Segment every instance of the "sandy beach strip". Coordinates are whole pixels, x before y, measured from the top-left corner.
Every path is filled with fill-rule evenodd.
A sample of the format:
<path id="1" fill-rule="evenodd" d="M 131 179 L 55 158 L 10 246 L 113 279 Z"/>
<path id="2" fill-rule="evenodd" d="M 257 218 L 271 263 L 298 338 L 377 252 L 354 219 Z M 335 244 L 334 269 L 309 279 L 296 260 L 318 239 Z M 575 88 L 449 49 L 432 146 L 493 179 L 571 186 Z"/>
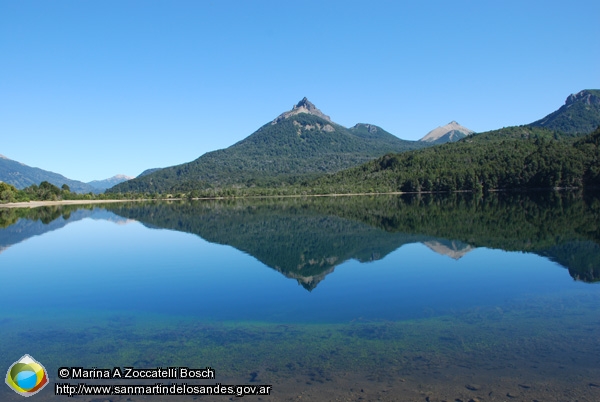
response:
<path id="1" fill-rule="evenodd" d="M 109 200 L 72 200 L 50 201 L 33 201 L 25 202 L 0 204 L 0 208 L 33 208 L 45 206 L 72 205 L 95 204 L 129 202 L 152 201 L 179 201 L 184 200 L 181 198 L 165 198 L 161 199 L 139 199 Z M 381 193 L 342 193 L 320 194 L 300 194 L 278 195 L 257 195 L 235 196 L 223 197 L 225 196 L 205 197 L 197 197 L 191 199 L 193 200 L 209 200 L 254 199 L 277 198 L 299 198 L 322 197 L 342 197 L 365 196 L 390 195 L 417 194 L 408 192 L 407 193 L 399 192 L 383 192 Z M 424 192 L 420 194 L 427 194 L 430 192 Z"/>
<path id="2" fill-rule="evenodd" d="M 72 200 L 50 201 L 35 201 L 12 203 L 0 204 L 0 208 L 34 208 L 46 206 L 73 205 L 92 204 L 118 203 L 121 202 L 130 202 L 145 201 L 142 199 L 135 199 L 133 200 L 130 199 L 126 200 Z"/>

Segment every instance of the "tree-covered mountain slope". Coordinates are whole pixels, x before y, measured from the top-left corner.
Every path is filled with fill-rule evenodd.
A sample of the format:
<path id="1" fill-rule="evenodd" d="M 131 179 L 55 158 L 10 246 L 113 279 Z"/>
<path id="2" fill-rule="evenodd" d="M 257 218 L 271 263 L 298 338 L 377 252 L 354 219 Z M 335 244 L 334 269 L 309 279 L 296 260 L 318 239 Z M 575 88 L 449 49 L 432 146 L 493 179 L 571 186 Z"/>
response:
<path id="1" fill-rule="evenodd" d="M 596 129 L 600 124 L 600 90 L 583 90 L 576 94 L 570 95 L 566 100 L 564 105 L 554 112 L 539 120 L 530 124 L 533 127 L 544 127 L 553 130 L 572 135 L 584 135 L 589 133 Z"/>
<path id="2" fill-rule="evenodd" d="M 228 148 L 207 153 L 192 162 L 159 170 L 115 186 L 108 192 L 169 192 L 199 190 L 231 187 L 276 186 L 282 183 L 293 183 L 298 179 L 336 171 L 361 164 L 390 152 L 400 152 L 427 146 L 419 142 L 401 140 L 375 125 L 359 124 L 349 129 L 333 122 L 310 102 L 305 98 L 290 111 L 283 113 L 271 122 L 264 125 L 251 135 Z"/>
<path id="3" fill-rule="evenodd" d="M 522 126 L 501 129 L 468 137 L 460 141 L 426 149 L 398 154 L 389 154 L 365 164 L 303 183 L 306 193 L 335 193 L 404 191 L 402 192 L 513 189 L 600 186 L 600 129 L 576 140 L 565 138 L 559 133 L 536 127 Z"/>
<path id="4" fill-rule="evenodd" d="M 0 181 L 13 185 L 18 189 L 23 189 L 34 184 L 38 185 L 43 182 L 46 181 L 58 187 L 67 184 L 72 192 L 85 193 L 94 192 L 94 187 L 86 183 L 69 179 L 60 174 L 34 167 L 29 166 L 0 155 Z"/>

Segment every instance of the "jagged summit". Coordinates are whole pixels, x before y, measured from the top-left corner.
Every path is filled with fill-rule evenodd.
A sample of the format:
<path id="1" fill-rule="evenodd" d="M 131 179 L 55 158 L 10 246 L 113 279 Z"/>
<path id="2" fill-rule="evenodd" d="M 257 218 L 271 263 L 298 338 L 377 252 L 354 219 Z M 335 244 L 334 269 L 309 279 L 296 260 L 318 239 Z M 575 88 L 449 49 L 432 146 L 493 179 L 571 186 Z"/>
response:
<path id="1" fill-rule="evenodd" d="M 576 94 L 572 94 L 568 96 L 565 102 L 565 105 L 568 106 L 576 102 L 582 102 L 588 105 L 595 104 L 600 104 L 600 91 L 596 90 L 582 90 Z"/>
<path id="2" fill-rule="evenodd" d="M 474 131 L 462 126 L 455 121 L 451 121 L 451 122 L 444 126 L 436 128 L 423 137 L 419 141 L 434 143 L 438 143 L 453 142 L 465 137 L 469 135 L 474 133 Z"/>
<path id="3" fill-rule="evenodd" d="M 281 121 L 286 119 L 291 116 L 296 115 L 300 113 L 306 113 L 310 114 L 315 115 L 328 121 L 332 123 L 330 117 L 321 112 L 318 108 L 305 97 L 299 102 L 293 106 L 292 110 L 283 113 L 273 120 L 272 124 L 276 124 Z"/>

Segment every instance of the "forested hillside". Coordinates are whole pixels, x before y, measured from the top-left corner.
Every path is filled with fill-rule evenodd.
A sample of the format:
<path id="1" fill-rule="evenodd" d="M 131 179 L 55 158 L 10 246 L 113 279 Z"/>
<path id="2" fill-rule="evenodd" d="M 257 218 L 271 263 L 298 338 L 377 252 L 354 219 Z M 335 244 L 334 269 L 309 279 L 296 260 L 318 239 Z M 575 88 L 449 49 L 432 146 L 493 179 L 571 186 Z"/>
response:
<path id="1" fill-rule="evenodd" d="M 567 138 L 558 133 L 540 128 L 523 126 L 502 129 L 469 137 L 458 142 L 401 154 L 389 154 L 361 166 L 303 183 L 306 190 L 315 193 L 387 192 L 391 191 L 414 192 L 472 190 L 521 189 L 596 186 L 600 184 L 600 155 L 599 151 L 600 129 L 589 135 L 576 140 Z"/>
<path id="2" fill-rule="evenodd" d="M 366 162 L 389 152 L 398 152 L 422 148 L 428 145 L 415 141 L 402 140 L 374 125 L 360 124 L 348 129 L 333 122 L 304 98 L 292 111 L 284 113 L 273 121 L 264 125 L 253 134 L 228 148 L 207 153 L 192 162 L 159 170 L 118 185 L 108 191 L 113 193 L 136 192 L 164 193 L 214 190 L 241 189 L 255 187 L 276 187 L 295 183 L 300 179 L 337 171 Z"/>
<path id="3" fill-rule="evenodd" d="M 570 95 L 562 107 L 542 119 L 530 124 L 533 127 L 542 127 L 572 135 L 584 135 L 589 133 L 596 129 L 599 125 L 600 107 L 600 90 L 583 90 L 576 94 Z"/>
<path id="4" fill-rule="evenodd" d="M 94 192 L 94 187 L 86 183 L 75 180 L 71 180 L 60 174 L 38 168 L 29 166 L 0 155 L 0 181 L 12 185 L 18 189 L 22 189 L 32 185 L 37 185 L 45 181 L 59 187 L 64 184 L 68 185 L 72 192 L 81 193 L 87 193 Z"/>

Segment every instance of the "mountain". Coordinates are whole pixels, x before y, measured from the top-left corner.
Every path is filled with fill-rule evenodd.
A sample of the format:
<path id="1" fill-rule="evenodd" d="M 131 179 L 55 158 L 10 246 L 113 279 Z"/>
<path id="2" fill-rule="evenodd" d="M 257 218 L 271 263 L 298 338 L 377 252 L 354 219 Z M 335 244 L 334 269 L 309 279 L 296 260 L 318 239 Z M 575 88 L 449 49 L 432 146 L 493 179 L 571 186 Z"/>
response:
<path id="1" fill-rule="evenodd" d="M 86 183 L 93 187 L 97 190 L 96 192 L 100 191 L 101 192 L 118 184 L 128 180 L 133 179 L 133 177 L 128 176 L 119 174 L 110 178 L 102 180 L 96 180 Z"/>
<path id="2" fill-rule="evenodd" d="M 471 136 L 459 141 L 425 149 L 397 154 L 389 154 L 362 165 L 320 177 L 306 183 L 297 192 L 309 194 L 384 192 L 429 192 L 482 191 L 504 189 L 577 188 L 600 186 L 600 130 L 575 140 L 544 128 L 525 126 L 511 127 Z"/>
<path id="3" fill-rule="evenodd" d="M 542 119 L 528 125 L 509 127 L 469 136 L 453 143 L 393 155 L 389 154 L 360 166 L 354 167 L 309 181 L 296 191 L 307 194 L 372 192 L 430 192 L 473 191 L 505 189 L 524 189 L 600 187 L 600 90 L 584 90 L 568 97 L 564 106 Z"/>
<path id="4" fill-rule="evenodd" d="M 566 100 L 564 105 L 554 112 L 541 119 L 530 124 L 533 127 L 542 127 L 572 135 L 584 135 L 590 133 L 600 126 L 600 90 L 583 90 L 578 93 L 570 95 Z"/>
<path id="5" fill-rule="evenodd" d="M 34 184 L 38 186 L 41 182 L 46 181 L 58 187 L 67 184 L 72 192 L 81 193 L 85 193 L 94 192 L 95 188 L 88 184 L 78 181 L 69 179 L 59 174 L 38 168 L 28 166 L 22 163 L 10 159 L 0 154 L 0 181 L 13 185 L 19 190 Z"/>
<path id="6" fill-rule="evenodd" d="M 115 186 L 108 192 L 181 192 L 210 189 L 261 187 L 273 187 L 326 173 L 337 171 L 366 162 L 390 152 L 401 152 L 429 145 L 414 141 L 401 140 L 377 126 L 366 124 L 359 124 L 349 129 L 334 122 L 305 97 L 290 110 L 281 114 L 249 136 L 228 148 L 206 153 L 194 161 L 156 171 Z"/>
<path id="7" fill-rule="evenodd" d="M 438 127 L 430 132 L 418 141 L 428 142 L 434 144 L 440 144 L 450 142 L 454 142 L 459 140 L 474 133 L 474 131 L 462 126 L 455 121 L 453 121 L 444 126 Z"/>
<path id="8" fill-rule="evenodd" d="M 398 138 L 381 128 L 375 125 L 362 123 L 359 123 L 347 130 L 358 137 L 365 139 L 371 139 L 383 142 L 387 142 L 391 146 L 396 146 Z"/>

